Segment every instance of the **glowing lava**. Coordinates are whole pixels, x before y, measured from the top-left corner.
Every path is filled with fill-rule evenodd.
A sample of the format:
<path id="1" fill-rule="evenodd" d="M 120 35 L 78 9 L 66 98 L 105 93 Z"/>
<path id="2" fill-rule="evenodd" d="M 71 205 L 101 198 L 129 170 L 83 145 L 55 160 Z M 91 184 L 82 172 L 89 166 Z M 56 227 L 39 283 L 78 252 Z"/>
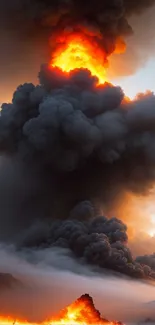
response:
<path id="1" fill-rule="evenodd" d="M 88 39 L 82 34 L 75 33 L 73 34 L 67 36 L 69 37 L 59 37 L 61 38 L 56 40 L 59 44 L 54 54 L 52 59 L 51 66 L 60 68 L 64 72 L 69 72 L 75 69 L 81 69 L 79 68 L 87 69 L 91 72 L 92 76 L 96 76 L 99 80 L 99 84 L 104 84 L 107 80 L 106 75 L 106 71 L 107 61 L 105 52 L 100 48 L 96 42 L 92 42 Z"/>
<path id="2" fill-rule="evenodd" d="M 0 317 L 0 324 L 3 325 L 40 325 L 93 325 L 122 325 L 122 323 L 120 322 L 110 322 L 107 320 L 102 318 L 99 311 L 95 308 L 92 298 L 87 294 L 86 294 L 84 295 L 83 295 L 78 299 L 59 313 L 58 315 L 50 320 L 40 323 L 29 323 L 25 321 L 20 321 L 18 320 L 16 321 L 10 318 L 4 318 Z"/>

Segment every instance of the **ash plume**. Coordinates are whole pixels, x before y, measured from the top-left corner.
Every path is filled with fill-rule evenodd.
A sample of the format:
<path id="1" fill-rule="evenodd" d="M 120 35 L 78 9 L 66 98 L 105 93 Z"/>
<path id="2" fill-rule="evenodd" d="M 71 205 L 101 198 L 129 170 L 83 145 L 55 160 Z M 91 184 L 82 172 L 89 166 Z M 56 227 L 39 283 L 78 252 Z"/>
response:
<path id="1" fill-rule="evenodd" d="M 151 93 L 140 95 L 134 102 L 126 102 L 121 88 L 106 84 L 100 87 L 96 87 L 97 80 L 86 70 L 75 70 L 68 75 L 61 72 L 60 70 L 43 65 L 39 74 L 40 85 L 26 84 L 19 86 L 13 96 L 12 103 L 2 105 L 0 120 L 0 150 L 2 156 L 6 156 L 10 164 L 4 165 L 5 175 L 9 176 L 10 165 L 19 173 L 19 183 L 13 178 L 8 177 L 8 187 L 3 192 L 3 182 L 0 208 L 1 222 L 0 240 L 15 242 L 18 248 L 27 247 L 60 247 L 66 249 L 82 262 L 91 264 L 100 269 L 109 269 L 138 278 L 155 278 L 154 269 L 147 265 L 143 265 L 134 260 L 130 251 L 127 246 L 127 228 L 117 217 L 109 220 L 101 215 L 101 207 L 110 211 L 115 201 L 126 189 L 136 193 L 147 193 L 154 181 L 154 164 L 155 160 L 154 151 L 154 135 L 155 116 L 154 112 L 155 96 Z M 12 212 L 10 210 L 10 198 L 13 198 Z M 14 161 L 19 163 L 14 165 Z"/>

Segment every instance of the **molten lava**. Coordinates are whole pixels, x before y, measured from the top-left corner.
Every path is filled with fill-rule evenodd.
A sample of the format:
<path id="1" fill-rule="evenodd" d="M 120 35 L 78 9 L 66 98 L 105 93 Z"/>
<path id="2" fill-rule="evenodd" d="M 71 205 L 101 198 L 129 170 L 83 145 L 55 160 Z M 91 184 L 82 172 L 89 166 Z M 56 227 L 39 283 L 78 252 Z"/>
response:
<path id="1" fill-rule="evenodd" d="M 3 325 L 40 325 L 92 325 L 123 325 L 121 324 L 123 323 L 114 321 L 110 322 L 107 320 L 102 318 L 99 311 L 95 308 L 92 298 L 87 294 L 83 295 L 78 299 L 59 313 L 56 317 L 50 319 L 50 320 L 40 323 L 30 323 L 25 321 L 15 320 L 5 317 L 7 318 L 0 317 L 0 324 Z"/>
<path id="2" fill-rule="evenodd" d="M 98 43 L 90 41 L 84 34 L 80 33 L 75 33 L 63 36 L 57 39 L 58 46 L 54 54 L 52 59 L 51 66 L 60 68 L 64 72 L 69 72 L 75 69 L 81 69 L 79 68 L 87 69 L 91 72 L 92 76 L 97 76 L 99 84 L 104 84 L 106 80 L 107 82 L 106 73 L 107 62 L 106 53 L 98 45 Z"/>

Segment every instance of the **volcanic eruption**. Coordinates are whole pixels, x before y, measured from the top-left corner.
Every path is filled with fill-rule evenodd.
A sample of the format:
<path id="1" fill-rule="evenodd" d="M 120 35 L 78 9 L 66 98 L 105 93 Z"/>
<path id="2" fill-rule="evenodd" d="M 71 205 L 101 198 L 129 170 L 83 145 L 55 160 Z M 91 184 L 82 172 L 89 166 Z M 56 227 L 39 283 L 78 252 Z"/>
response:
<path id="1" fill-rule="evenodd" d="M 4 227 L 0 237 L 5 241 L 9 239 L 22 247 L 58 246 L 71 250 L 77 258 L 82 258 L 85 262 L 140 278 L 155 278 L 154 268 L 151 269 L 149 265 L 142 265 L 134 259 L 127 245 L 127 227 L 117 218 L 108 219 L 100 214 L 98 203 L 104 202 L 111 204 L 116 194 L 128 189 L 136 192 L 148 189 L 154 181 L 154 162 L 155 158 L 153 153 L 154 139 L 154 108 L 155 98 L 152 93 L 138 97 L 134 102 L 124 101 L 124 94 L 120 87 L 115 87 L 107 83 L 98 87 L 98 78 L 91 76 L 90 71 L 83 69 L 72 70 L 68 73 L 50 65 L 43 65 L 39 75 L 41 85 L 26 84 L 19 86 L 13 96 L 12 104 L 3 104 L 0 119 L 0 146 L 2 154 L 10 158 L 15 177 L 17 171 L 20 188 L 20 178 L 25 185 L 23 192 L 20 190 L 21 200 L 16 194 L 13 180 L 13 210 L 7 215 L 7 207 L 3 203 L 5 218 L 13 219 L 13 227 Z M 5 201 L 5 191 L 1 194 L 1 199 Z M 15 234 L 19 226 L 21 235 Z M 18 204 L 18 211 L 14 208 Z M 40 219 L 39 224 L 35 219 Z M 8 163 L 5 162 L 5 170 Z M 11 188 L 9 183 L 9 192 Z"/>
<path id="2" fill-rule="evenodd" d="M 0 120 L 0 153 L 8 159 L 4 161 L 4 167 L 10 175 L 7 179 L 12 179 L 12 170 L 14 175 L 12 200 L 7 205 L 5 196 L 7 185 L 2 191 L 1 200 L 2 214 L 5 220 L 9 220 L 10 227 L 4 225 L 1 234 L 1 240 L 10 240 L 21 246 L 58 246 L 69 249 L 78 257 L 92 264 L 137 277 L 155 277 L 153 269 L 148 265 L 141 265 L 133 258 L 127 245 L 127 227 L 117 218 L 108 219 L 100 215 L 99 206 L 103 204 L 108 211 L 126 189 L 136 193 L 146 192 L 154 182 L 154 164 L 155 160 L 154 151 L 154 111 L 155 97 L 153 93 L 140 95 L 133 101 L 126 100 L 122 89 L 106 82 L 106 68 L 109 56 L 113 52 L 123 51 L 126 47 L 122 36 L 132 30 L 127 23 L 126 17 L 134 8 L 130 7 L 128 1 L 118 1 L 113 1 L 113 8 L 105 1 L 94 8 L 94 2 L 91 7 L 71 2 L 65 4 L 65 12 L 57 6 L 52 5 L 55 13 L 59 13 L 56 21 L 52 20 L 51 11 L 47 12 L 38 23 L 44 22 L 46 27 L 48 22 L 55 26 L 51 37 L 52 51 L 52 57 L 49 64 L 42 66 L 39 75 L 40 85 L 36 86 L 30 83 L 19 86 L 13 96 L 12 103 L 2 105 Z M 141 9 L 150 3 L 143 1 Z M 18 178 L 17 193 L 15 186 Z M 36 223 L 36 219 L 41 221 L 41 224 Z M 15 234 L 20 229 L 20 236 Z M 9 194 L 12 189 L 9 183 Z M 9 160 L 12 166 L 10 172 Z M 12 204 L 12 210 L 8 209 Z M 99 13 L 103 12 L 102 18 Z M 67 23 L 68 27 L 63 26 Z"/>
<path id="3" fill-rule="evenodd" d="M 25 258 L 35 263 L 34 254 L 41 249 L 48 250 L 61 249 L 64 255 L 68 254 L 71 258 L 101 274 L 105 274 L 106 270 L 138 279 L 155 281 L 154 255 L 133 257 L 128 245 L 127 227 L 122 220 L 111 216 L 112 209 L 126 191 L 138 194 L 147 194 L 155 181 L 155 95 L 151 92 L 140 94 L 132 101 L 126 98 L 122 89 L 111 84 L 107 79 L 107 73 L 109 58 L 112 54 L 126 51 L 125 39 L 134 32 L 128 22 L 128 17 L 133 14 L 138 14 L 155 2 L 150 0 L 138 2 L 125 0 L 97 1 L 41 1 L 32 0 L 30 11 L 26 1 L 20 1 L 24 5 L 18 8 L 19 2 L 13 8 L 15 13 L 9 21 L 9 26 L 14 27 L 25 17 L 24 31 L 21 27 L 21 35 L 30 35 L 31 30 L 36 31 L 43 30 L 50 38 L 51 57 L 48 63 L 42 65 L 39 74 L 39 85 L 28 83 L 19 86 L 14 93 L 11 103 L 3 103 L 0 118 L 0 151 L 1 155 L 0 178 L 0 213 L 2 220 L 0 230 L 0 240 L 3 245 L 13 245 L 18 254 L 25 253 Z M 96 311 L 90 296 L 84 295 L 64 310 L 54 319 L 49 320 L 51 325 L 63 324 L 80 325 L 94 324 L 117 325 L 122 323 L 110 322 L 101 318 L 100 313 Z M 12 320 L 6 320 L 1 317 L 3 324 L 10 324 Z M 16 324 L 29 324 L 18 320 Z M 111 218 L 102 215 L 105 213 L 109 213 Z M 46 320 L 42 325 L 50 324 Z M 18 18 L 15 22 L 14 17 Z"/>

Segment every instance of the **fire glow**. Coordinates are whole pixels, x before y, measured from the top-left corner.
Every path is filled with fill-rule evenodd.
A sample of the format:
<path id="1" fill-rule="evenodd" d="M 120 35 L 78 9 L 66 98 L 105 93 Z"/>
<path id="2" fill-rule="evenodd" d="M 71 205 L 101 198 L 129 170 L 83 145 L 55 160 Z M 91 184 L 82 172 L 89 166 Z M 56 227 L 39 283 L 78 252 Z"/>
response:
<path id="1" fill-rule="evenodd" d="M 40 323 L 30 323 L 26 321 L 14 320 L 12 319 L 14 318 L 6 317 L 7 318 L 0 317 L 0 324 L 3 325 L 92 325 L 124 325 L 120 322 L 114 321 L 111 322 L 107 320 L 102 318 L 99 311 L 95 308 L 92 298 L 87 294 L 86 294 L 84 295 L 83 295 L 78 299 L 70 305 L 64 309 L 55 317 L 50 320 Z"/>
<path id="2" fill-rule="evenodd" d="M 106 75 L 107 61 L 105 52 L 99 48 L 98 44 L 89 40 L 84 34 L 80 33 L 74 33 L 67 36 L 60 37 L 57 42 L 61 45 L 57 47 L 52 59 L 51 66 L 60 68 L 64 72 L 69 72 L 75 69 L 87 69 L 91 72 L 92 76 L 98 77 L 98 84 L 104 84 L 107 79 Z"/>

